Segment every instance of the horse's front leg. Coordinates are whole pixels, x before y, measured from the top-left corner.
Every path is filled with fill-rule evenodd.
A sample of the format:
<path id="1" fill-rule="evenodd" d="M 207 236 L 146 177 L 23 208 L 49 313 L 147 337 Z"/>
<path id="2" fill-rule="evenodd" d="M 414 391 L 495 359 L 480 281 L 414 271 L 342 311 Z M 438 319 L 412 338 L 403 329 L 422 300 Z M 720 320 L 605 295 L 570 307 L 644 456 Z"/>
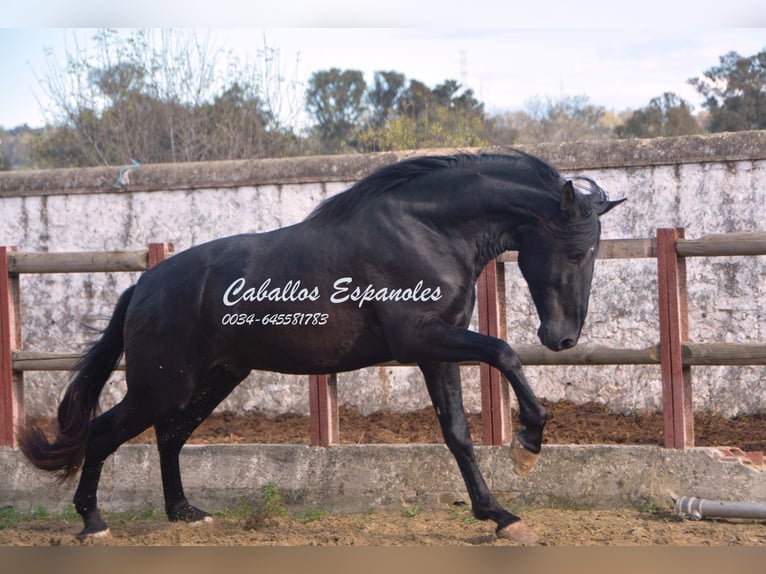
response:
<path id="1" fill-rule="evenodd" d="M 507 350 L 502 353 L 502 357 L 497 366 L 509 382 L 517 398 L 521 428 L 514 434 L 511 453 L 515 472 L 521 476 L 526 476 L 534 467 L 542 447 L 543 431 L 548 418 L 547 413 L 533 392 L 523 372 L 520 360 L 517 353 L 506 344 Z M 499 366 L 505 363 L 505 367 Z"/>
<path id="2" fill-rule="evenodd" d="M 530 472 L 541 450 L 543 430 L 547 420 L 547 413 L 534 394 L 523 372 L 518 354 L 503 340 L 444 323 L 438 320 L 427 320 L 399 329 L 398 338 L 393 337 L 389 340 L 401 342 L 393 350 L 395 360 L 402 362 L 447 362 L 480 361 L 498 369 L 510 383 L 518 402 L 521 427 L 514 435 L 511 451 L 517 473 L 523 476 Z"/>
<path id="3" fill-rule="evenodd" d="M 428 390 L 440 424 L 445 442 L 455 458 L 464 480 L 471 500 L 473 513 L 476 518 L 483 520 L 491 519 L 496 523 L 498 536 L 512 539 L 525 544 L 533 543 L 537 538 L 534 532 L 523 523 L 521 519 L 500 506 L 488 488 L 479 468 L 476 460 L 469 427 L 463 406 L 459 367 L 457 363 L 428 363 L 419 365 L 425 379 Z"/>

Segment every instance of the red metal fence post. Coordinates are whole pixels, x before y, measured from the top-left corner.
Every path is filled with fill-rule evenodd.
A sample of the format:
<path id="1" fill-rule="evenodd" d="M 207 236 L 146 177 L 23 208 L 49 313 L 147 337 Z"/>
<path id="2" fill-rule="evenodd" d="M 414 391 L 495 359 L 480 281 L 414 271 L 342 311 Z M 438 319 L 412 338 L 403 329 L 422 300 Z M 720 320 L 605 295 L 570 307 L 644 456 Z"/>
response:
<path id="1" fill-rule="evenodd" d="M 685 260 L 677 254 L 676 245 L 678 240 L 684 238 L 684 229 L 657 229 L 657 251 L 660 331 L 660 351 L 663 392 L 665 448 L 683 449 L 694 446 L 691 368 L 683 364 L 682 343 L 689 339 L 688 320 L 688 295 Z"/>
<path id="2" fill-rule="evenodd" d="M 0 446 L 16 447 L 15 428 L 24 421 L 23 378 L 23 372 L 13 370 L 13 350 L 21 350 L 22 344 L 19 274 L 10 274 L 8 267 L 8 255 L 17 248 L 0 246 Z"/>
<path id="3" fill-rule="evenodd" d="M 314 446 L 328 447 L 332 444 L 336 444 L 339 439 L 339 431 L 337 395 L 337 374 L 327 375 L 309 375 L 310 443 Z"/>
<path id="4" fill-rule="evenodd" d="M 483 443 L 487 445 L 501 445 L 507 443 L 511 436 L 511 426 L 509 386 L 503 379 L 501 373 L 481 362 L 480 371 L 482 414 L 482 427 Z M 505 271 L 504 264 L 493 260 L 485 268 L 480 275 L 477 283 L 479 331 L 487 335 L 506 339 L 505 287 Z"/>

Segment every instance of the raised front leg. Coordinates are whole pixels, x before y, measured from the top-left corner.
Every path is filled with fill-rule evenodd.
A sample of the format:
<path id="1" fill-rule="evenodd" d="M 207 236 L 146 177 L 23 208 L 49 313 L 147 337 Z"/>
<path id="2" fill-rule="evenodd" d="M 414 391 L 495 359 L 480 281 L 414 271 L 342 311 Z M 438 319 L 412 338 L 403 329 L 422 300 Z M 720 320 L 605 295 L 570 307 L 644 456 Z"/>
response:
<path id="1" fill-rule="evenodd" d="M 420 364 L 432 402 L 441 426 L 445 442 L 455 458 L 464 480 L 471 500 L 474 516 L 480 520 L 492 519 L 497 525 L 497 535 L 515 540 L 524 544 L 533 543 L 538 537 L 518 517 L 500 506 L 488 488 L 477 463 L 469 428 L 463 405 L 459 366 L 454 363 Z"/>
<path id="2" fill-rule="evenodd" d="M 393 327 L 397 333 L 387 338 L 396 344 L 392 350 L 397 361 L 410 363 L 480 361 L 498 369 L 510 383 L 518 401 L 521 427 L 514 436 L 512 453 L 517 474 L 525 475 L 530 471 L 541 449 L 544 426 L 547 420 L 547 413 L 534 394 L 523 372 L 519 357 L 505 341 L 448 324 L 435 319 L 409 322 L 401 321 Z"/>

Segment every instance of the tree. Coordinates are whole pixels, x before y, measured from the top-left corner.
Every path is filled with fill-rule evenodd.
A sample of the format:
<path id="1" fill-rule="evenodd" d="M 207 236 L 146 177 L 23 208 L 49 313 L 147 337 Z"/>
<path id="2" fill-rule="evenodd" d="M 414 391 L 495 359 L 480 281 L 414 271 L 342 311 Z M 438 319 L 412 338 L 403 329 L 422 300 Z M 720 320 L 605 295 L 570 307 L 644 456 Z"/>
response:
<path id="1" fill-rule="evenodd" d="M 309 81 L 306 93 L 306 104 L 307 110 L 314 120 L 314 130 L 322 142 L 325 151 L 334 152 L 342 151 L 352 145 L 365 108 L 363 104 L 366 90 L 366 84 L 362 72 L 357 70 L 342 70 L 333 68 L 313 73 Z"/>
<path id="2" fill-rule="evenodd" d="M 6 171 L 11 169 L 11 163 L 8 157 L 9 154 L 6 151 L 6 142 L 7 136 L 4 132 L 4 130 L 0 130 L 0 153 L 0 171 Z"/>
<path id="3" fill-rule="evenodd" d="M 428 114 L 428 111 L 432 105 L 433 95 L 432 90 L 425 84 L 417 80 L 410 80 L 407 89 L 405 89 L 397 101 L 396 107 L 398 115 L 415 119 Z"/>
<path id="4" fill-rule="evenodd" d="M 273 121 L 272 115 L 267 112 L 258 96 L 254 94 L 250 86 L 240 84 L 235 82 L 222 93 L 214 98 L 212 102 L 203 104 L 196 113 L 200 116 L 198 121 L 203 137 L 197 139 L 199 148 L 195 155 L 199 157 L 222 158 L 248 157 L 252 149 L 272 149 L 276 145 L 272 140 L 268 127 Z"/>
<path id="5" fill-rule="evenodd" d="M 474 96 L 473 90 L 467 89 L 460 93 L 461 86 L 456 80 L 448 80 L 436 86 L 432 91 L 433 98 L 436 104 L 447 109 L 475 115 L 479 116 L 483 115 L 483 104 L 477 100 Z"/>
<path id="6" fill-rule="evenodd" d="M 374 77 L 374 82 L 372 87 L 368 90 L 367 97 L 367 101 L 369 105 L 370 117 L 369 123 L 374 128 L 381 128 L 395 114 L 395 105 L 402 95 L 405 83 L 405 78 L 404 74 L 392 71 L 376 71 Z"/>
<path id="7" fill-rule="evenodd" d="M 51 167 L 125 164 L 134 159 L 144 163 L 198 161 L 284 155 L 296 141 L 291 131 L 282 127 L 262 87 L 266 73 L 273 71 L 273 54 L 266 47 L 261 53 L 264 63 L 261 68 L 241 64 L 194 33 L 183 31 L 164 31 L 156 33 L 138 29 L 127 34 L 111 30 L 99 30 L 94 37 L 95 54 L 80 47 L 75 36 L 74 50 L 67 50 L 66 64 L 62 66 L 49 54 L 46 72 L 38 79 L 53 103 L 45 133 L 32 152 L 40 167 Z M 221 71 L 224 58 L 228 67 Z"/>
<path id="8" fill-rule="evenodd" d="M 0 171 L 24 169 L 33 169 L 35 166 L 30 157 L 30 152 L 42 132 L 42 128 L 30 128 L 27 124 L 23 124 L 7 130 L 0 127 Z"/>
<path id="9" fill-rule="evenodd" d="M 678 136 L 702 133 L 701 125 L 691 112 L 692 108 L 687 102 L 672 92 L 666 92 L 661 96 L 652 99 L 647 106 L 633 112 L 624 124 L 615 128 L 615 134 L 622 138 L 644 138 Z"/>
<path id="10" fill-rule="evenodd" d="M 548 142 L 581 140 L 588 139 L 602 139 L 610 135 L 601 122 L 606 110 L 600 106 L 595 106 L 589 103 L 589 98 L 584 95 L 563 97 L 558 100 L 544 99 L 533 99 L 527 107 L 533 111 L 533 117 L 539 119 L 543 140 Z"/>
<path id="11" fill-rule="evenodd" d="M 463 90 L 459 83 L 453 80 L 447 80 L 431 89 L 418 80 L 411 80 L 407 88 L 401 91 L 393 107 L 393 113 L 383 125 L 371 123 L 359 137 L 359 149 L 365 151 L 376 151 L 438 147 L 482 146 L 488 144 L 486 125 L 482 103 L 477 100 L 470 89 Z"/>
<path id="12" fill-rule="evenodd" d="M 493 139 L 495 143 L 509 144 L 520 143 L 527 144 L 599 139 L 606 139 L 612 136 L 610 124 L 611 118 L 603 107 L 590 104 L 588 96 L 580 95 L 578 96 L 566 96 L 557 100 L 536 97 L 526 101 L 524 112 L 516 112 L 497 117 L 493 120 L 494 132 Z"/>
<path id="13" fill-rule="evenodd" d="M 393 118 L 382 128 L 366 130 L 360 137 L 360 148 L 364 151 L 386 151 L 425 148 L 456 147 L 475 147 L 489 145 L 490 141 L 486 136 L 486 125 L 480 117 L 456 113 L 443 106 L 437 106 L 430 111 L 428 115 L 423 114 L 419 119 L 404 115 Z"/>
<path id="14" fill-rule="evenodd" d="M 463 88 L 455 80 L 447 80 L 432 89 L 417 80 L 407 81 L 404 75 L 393 71 L 376 71 L 372 87 L 367 88 L 361 71 L 333 69 L 313 73 L 306 94 L 307 110 L 314 120 L 314 132 L 317 150 L 323 153 L 335 153 L 345 151 L 365 152 L 426 147 L 476 146 L 488 144 L 483 104 L 475 98 L 472 90 Z"/>
<path id="15" fill-rule="evenodd" d="M 708 129 L 712 132 L 766 129 L 766 49 L 750 57 L 742 57 L 736 52 L 729 52 L 719 58 L 720 64 L 705 71 L 703 78 L 693 78 L 689 81 L 705 99 L 703 106 L 710 112 Z"/>

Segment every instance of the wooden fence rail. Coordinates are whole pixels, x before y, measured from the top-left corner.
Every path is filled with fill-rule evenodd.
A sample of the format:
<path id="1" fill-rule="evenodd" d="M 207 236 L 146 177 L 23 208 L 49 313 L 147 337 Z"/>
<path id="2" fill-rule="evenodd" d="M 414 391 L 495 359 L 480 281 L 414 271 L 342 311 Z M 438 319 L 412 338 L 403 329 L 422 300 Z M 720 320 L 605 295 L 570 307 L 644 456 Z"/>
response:
<path id="1" fill-rule="evenodd" d="M 715 365 L 766 365 L 766 344 L 696 343 L 688 341 L 688 301 L 685 268 L 685 257 L 749 256 L 766 255 L 766 233 L 737 233 L 705 236 L 694 240 L 685 239 L 683 229 L 658 229 L 656 238 L 603 240 L 599 259 L 624 259 L 657 258 L 660 325 L 659 341 L 639 350 L 586 345 L 556 353 L 538 345 L 514 345 L 525 365 L 660 365 L 662 373 L 665 422 L 665 446 L 669 448 L 688 448 L 694 445 L 691 400 L 691 367 Z M 12 247 L 0 247 L 0 446 L 15 446 L 14 427 L 24 419 L 23 372 L 71 370 L 80 356 L 75 353 L 29 352 L 22 349 L 19 274 L 144 271 L 172 253 L 172 244 L 149 244 L 148 250 L 86 253 L 23 253 Z M 480 332 L 505 337 L 505 264 L 516 261 L 515 252 L 506 252 L 486 268 L 477 284 L 477 304 Z M 510 439 L 510 399 L 508 386 L 494 369 L 480 365 L 484 444 L 506 444 Z M 338 440 L 338 413 L 336 375 L 309 376 L 311 444 L 328 447 Z"/>
<path id="2" fill-rule="evenodd" d="M 149 267 L 149 249 L 139 251 L 123 251 L 101 252 L 50 253 L 8 252 L 8 273 L 13 274 L 83 273 L 105 272 L 146 271 Z"/>

